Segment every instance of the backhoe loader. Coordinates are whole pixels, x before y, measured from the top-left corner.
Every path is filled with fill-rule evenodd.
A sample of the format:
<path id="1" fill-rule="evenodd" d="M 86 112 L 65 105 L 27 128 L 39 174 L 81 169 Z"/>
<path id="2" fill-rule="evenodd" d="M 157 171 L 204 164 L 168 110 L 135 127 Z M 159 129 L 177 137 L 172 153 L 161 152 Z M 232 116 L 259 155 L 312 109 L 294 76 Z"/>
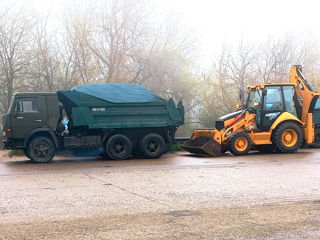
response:
<path id="1" fill-rule="evenodd" d="M 246 106 L 241 110 L 221 117 L 217 119 L 214 129 L 196 129 L 193 134 L 190 140 L 183 143 L 182 148 L 192 153 L 218 156 L 229 150 L 234 155 L 244 155 L 248 153 L 253 146 L 258 150 L 264 152 L 270 152 L 274 151 L 282 153 L 292 153 L 297 151 L 302 144 L 312 144 L 314 140 L 313 112 L 317 100 L 320 94 L 316 92 L 302 73 L 302 67 L 298 65 L 294 65 L 291 69 L 290 74 L 290 83 L 274 83 L 262 84 L 248 87 L 248 96 Z"/>

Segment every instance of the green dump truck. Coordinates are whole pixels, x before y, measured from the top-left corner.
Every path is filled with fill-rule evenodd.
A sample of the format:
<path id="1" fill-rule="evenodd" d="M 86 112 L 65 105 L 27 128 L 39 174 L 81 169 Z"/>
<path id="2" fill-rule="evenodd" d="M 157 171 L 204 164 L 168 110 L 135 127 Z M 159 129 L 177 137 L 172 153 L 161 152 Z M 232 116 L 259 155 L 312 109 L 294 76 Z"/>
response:
<path id="1" fill-rule="evenodd" d="M 3 123 L 4 145 L 6 149 L 23 149 L 27 157 L 34 162 L 50 162 L 57 151 L 68 149 L 86 149 L 103 147 L 107 157 L 114 160 L 127 158 L 131 155 L 140 155 L 146 158 L 158 158 L 169 149 L 177 129 L 184 121 L 184 108 L 180 100 L 176 108 L 173 99 L 165 100 L 139 85 L 109 83 L 111 84 L 90 84 L 55 93 L 18 93 L 13 96 L 8 112 L 3 117 Z"/>

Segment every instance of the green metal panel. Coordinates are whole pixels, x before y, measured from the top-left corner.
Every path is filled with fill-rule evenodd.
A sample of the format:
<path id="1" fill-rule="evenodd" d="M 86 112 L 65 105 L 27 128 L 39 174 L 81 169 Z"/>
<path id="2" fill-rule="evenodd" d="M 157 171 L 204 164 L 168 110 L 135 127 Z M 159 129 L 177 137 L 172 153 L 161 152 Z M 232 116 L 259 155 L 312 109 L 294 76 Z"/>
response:
<path id="1" fill-rule="evenodd" d="M 316 103 L 315 108 L 313 114 L 313 122 L 315 125 L 319 125 L 320 123 L 320 99 L 318 99 Z"/>

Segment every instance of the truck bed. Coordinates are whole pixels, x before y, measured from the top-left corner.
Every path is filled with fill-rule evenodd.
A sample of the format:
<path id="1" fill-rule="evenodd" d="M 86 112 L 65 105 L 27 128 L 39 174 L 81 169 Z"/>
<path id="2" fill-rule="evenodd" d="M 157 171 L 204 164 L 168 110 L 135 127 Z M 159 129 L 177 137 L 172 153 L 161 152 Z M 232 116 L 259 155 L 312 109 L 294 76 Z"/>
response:
<path id="1" fill-rule="evenodd" d="M 172 126 L 177 127 L 183 124 L 184 118 L 183 119 L 184 111 L 183 106 L 180 101 L 177 108 L 172 99 L 165 100 L 155 95 L 153 97 L 149 95 L 145 98 L 143 98 L 144 95 L 139 92 L 139 98 L 134 96 L 137 92 L 136 85 L 131 85 L 120 84 L 126 86 L 127 91 L 122 90 L 123 98 L 119 100 L 119 92 L 114 90 L 117 102 L 112 102 L 112 91 L 110 91 L 110 85 L 106 84 L 92 86 L 94 90 L 95 87 L 99 88 L 99 94 L 95 95 L 91 92 L 73 90 L 59 91 L 58 94 L 59 101 L 63 104 L 70 121 L 72 121 L 72 126 L 76 127 L 81 126 L 86 126 L 90 129 L 111 128 L 129 128 L 152 127 L 161 127 Z M 106 96 L 103 93 L 103 86 L 107 87 Z M 134 88 L 135 91 L 130 91 L 130 88 Z M 115 86 L 111 84 L 111 88 L 114 88 Z M 125 101 L 127 95 L 128 102 Z M 154 94 L 145 89 L 149 93 Z M 136 102 L 133 100 L 138 99 Z"/>

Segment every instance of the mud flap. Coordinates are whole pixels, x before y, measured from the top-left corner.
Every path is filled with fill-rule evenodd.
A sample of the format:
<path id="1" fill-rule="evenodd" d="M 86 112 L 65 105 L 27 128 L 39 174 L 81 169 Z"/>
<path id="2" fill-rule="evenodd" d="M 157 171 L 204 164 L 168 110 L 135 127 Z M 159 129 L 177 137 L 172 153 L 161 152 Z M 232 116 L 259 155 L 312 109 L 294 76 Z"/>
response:
<path id="1" fill-rule="evenodd" d="M 201 137 L 200 137 L 193 140 L 189 140 L 184 142 L 181 146 L 182 148 L 191 153 L 201 154 L 213 156 L 220 156 L 221 154 L 221 144 L 215 141 L 215 140 L 211 138 Z"/>

